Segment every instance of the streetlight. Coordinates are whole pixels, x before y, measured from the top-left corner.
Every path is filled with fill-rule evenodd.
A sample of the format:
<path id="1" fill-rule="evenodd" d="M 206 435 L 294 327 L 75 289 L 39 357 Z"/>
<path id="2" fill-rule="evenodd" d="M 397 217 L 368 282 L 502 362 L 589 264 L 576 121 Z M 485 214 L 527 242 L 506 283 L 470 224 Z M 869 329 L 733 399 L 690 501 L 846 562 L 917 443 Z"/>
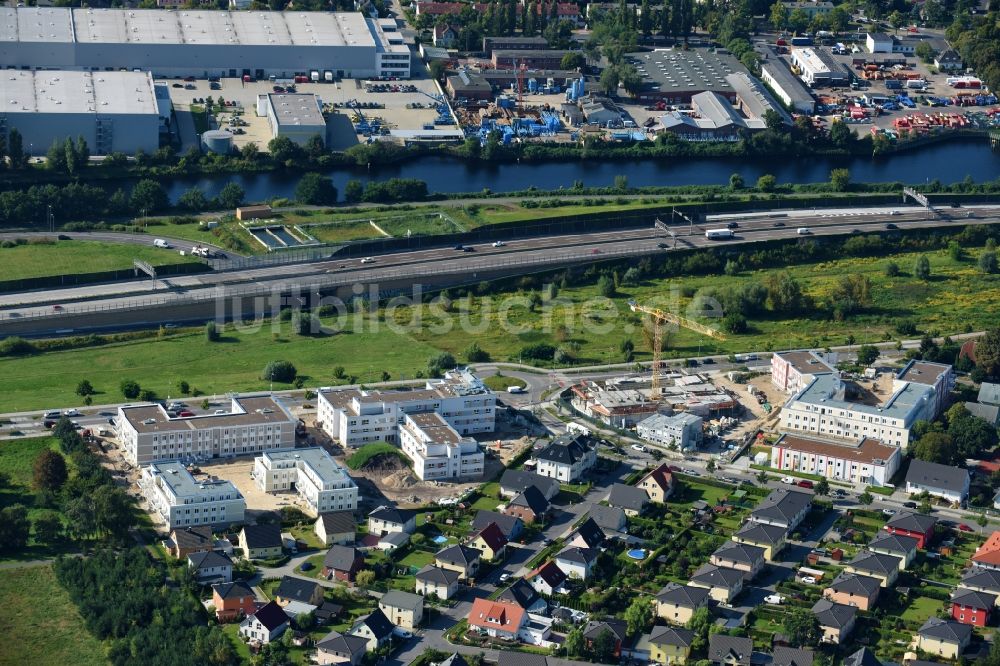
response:
<path id="1" fill-rule="evenodd" d="M 49 232 L 54 232 L 54 216 L 51 204 L 47 204 L 47 221 L 49 228 Z"/>

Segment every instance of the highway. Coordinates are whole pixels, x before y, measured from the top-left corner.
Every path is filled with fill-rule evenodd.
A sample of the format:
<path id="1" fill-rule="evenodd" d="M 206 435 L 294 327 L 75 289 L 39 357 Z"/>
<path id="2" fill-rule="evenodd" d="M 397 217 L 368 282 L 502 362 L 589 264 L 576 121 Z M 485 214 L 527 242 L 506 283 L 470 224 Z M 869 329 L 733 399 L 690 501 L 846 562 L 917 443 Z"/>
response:
<path id="1" fill-rule="evenodd" d="M 673 239 L 662 230 L 650 228 L 537 237 L 508 241 L 502 248 L 480 243 L 472 253 L 448 248 L 421 249 L 374 256 L 369 263 L 357 258 L 329 259 L 302 264 L 272 266 L 241 271 L 172 277 L 166 280 L 140 280 L 0 295 L 0 323 L 33 319 L 38 332 L 59 330 L 66 314 L 82 315 L 94 312 L 189 304 L 237 296 L 268 295 L 291 292 L 309 293 L 359 285 L 417 283 L 422 279 L 452 275 L 474 280 L 497 274 L 523 274 L 577 263 L 643 256 L 676 249 L 711 246 L 726 247 L 785 238 L 819 237 L 885 231 L 889 223 L 903 229 L 933 228 L 944 225 L 993 224 L 1000 222 L 1000 205 L 929 211 L 915 206 L 884 207 L 781 211 L 712 216 L 702 226 L 672 225 Z M 739 219 L 733 240 L 715 241 L 705 239 L 704 229 L 723 227 Z M 800 227 L 809 227 L 808 237 L 797 233 Z M 172 321 L 168 316 L 148 323 Z"/>

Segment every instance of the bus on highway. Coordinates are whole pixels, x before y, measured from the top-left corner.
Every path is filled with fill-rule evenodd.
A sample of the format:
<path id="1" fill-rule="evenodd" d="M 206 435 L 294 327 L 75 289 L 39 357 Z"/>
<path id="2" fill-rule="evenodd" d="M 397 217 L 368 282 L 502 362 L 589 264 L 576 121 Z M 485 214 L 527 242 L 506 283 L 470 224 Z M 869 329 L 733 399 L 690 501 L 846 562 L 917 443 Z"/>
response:
<path id="1" fill-rule="evenodd" d="M 721 240 L 732 239 L 734 235 L 733 231 L 729 229 L 710 229 L 705 231 L 705 237 L 710 240 Z"/>

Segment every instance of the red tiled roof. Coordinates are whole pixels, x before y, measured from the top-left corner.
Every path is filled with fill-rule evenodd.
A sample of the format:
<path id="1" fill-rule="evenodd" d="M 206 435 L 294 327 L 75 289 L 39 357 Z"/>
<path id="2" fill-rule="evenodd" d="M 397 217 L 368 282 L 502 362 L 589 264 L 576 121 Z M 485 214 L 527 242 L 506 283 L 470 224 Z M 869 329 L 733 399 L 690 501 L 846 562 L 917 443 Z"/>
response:
<path id="1" fill-rule="evenodd" d="M 551 560 L 537 568 L 529 573 L 527 578 L 532 579 L 539 575 L 552 589 L 558 587 L 566 580 L 567 576 L 555 562 Z"/>
<path id="2" fill-rule="evenodd" d="M 477 597 L 474 602 L 468 618 L 469 625 L 473 627 L 490 628 L 501 630 L 506 632 L 515 633 L 520 629 L 526 611 L 515 603 L 494 601 Z"/>
<path id="3" fill-rule="evenodd" d="M 1000 566 L 1000 531 L 994 531 L 984 544 L 978 548 L 976 552 L 971 559 L 974 562 L 993 565 Z"/>
<path id="4" fill-rule="evenodd" d="M 669 491 L 673 484 L 672 472 L 671 474 L 668 465 L 662 464 L 645 476 L 643 480 L 650 479 L 656 483 L 663 491 Z"/>
<path id="5" fill-rule="evenodd" d="M 482 538 L 488 547 L 495 551 L 500 549 L 507 545 L 508 541 L 499 527 L 495 522 L 490 522 L 477 536 Z"/>

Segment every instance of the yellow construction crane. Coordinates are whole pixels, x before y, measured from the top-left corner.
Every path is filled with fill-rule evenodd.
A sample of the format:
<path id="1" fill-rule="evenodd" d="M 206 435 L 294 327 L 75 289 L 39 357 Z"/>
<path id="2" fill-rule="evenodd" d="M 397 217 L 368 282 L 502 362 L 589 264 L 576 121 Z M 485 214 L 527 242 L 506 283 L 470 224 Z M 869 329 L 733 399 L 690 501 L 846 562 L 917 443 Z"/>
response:
<path id="1" fill-rule="evenodd" d="M 716 330 L 695 321 L 656 308 L 640 305 L 636 300 L 629 300 L 628 304 L 632 312 L 642 312 L 650 315 L 653 323 L 653 355 L 651 385 L 651 393 L 654 398 L 660 395 L 660 385 L 662 350 L 662 324 L 666 322 L 687 328 L 718 340 L 725 340 L 725 335 Z"/>

